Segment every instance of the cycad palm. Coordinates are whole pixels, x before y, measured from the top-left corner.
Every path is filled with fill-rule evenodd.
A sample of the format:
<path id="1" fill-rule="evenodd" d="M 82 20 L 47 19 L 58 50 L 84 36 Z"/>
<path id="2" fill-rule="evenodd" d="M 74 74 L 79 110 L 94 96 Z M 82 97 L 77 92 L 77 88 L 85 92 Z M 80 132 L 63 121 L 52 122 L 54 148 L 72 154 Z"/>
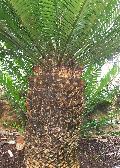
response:
<path id="1" fill-rule="evenodd" d="M 0 0 L 1 8 L 0 6 L 1 18 L 0 24 L 1 41 L 5 43 L 6 48 L 1 48 L 1 61 L 3 61 L 6 55 L 18 60 L 21 65 L 21 59 L 33 65 L 34 65 L 34 71 L 35 77 L 30 79 L 30 86 L 27 103 L 28 111 L 28 119 L 26 133 L 26 161 L 29 167 L 54 167 L 70 167 L 75 166 L 76 159 L 75 153 L 76 143 L 79 138 L 79 133 L 80 115 L 83 110 L 83 82 L 79 78 L 81 74 L 81 67 L 89 63 L 100 63 L 105 59 L 118 52 L 120 48 L 120 15 L 119 0 L 66 0 L 18 0 Z"/>

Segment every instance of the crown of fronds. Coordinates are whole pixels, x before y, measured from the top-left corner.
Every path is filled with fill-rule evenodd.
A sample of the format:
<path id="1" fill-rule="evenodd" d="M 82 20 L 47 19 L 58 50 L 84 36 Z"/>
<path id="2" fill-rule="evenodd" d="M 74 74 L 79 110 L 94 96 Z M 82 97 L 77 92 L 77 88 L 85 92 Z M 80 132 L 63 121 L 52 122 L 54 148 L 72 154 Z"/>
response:
<path id="1" fill-rule="evenodd" d="M 8 55 L 13 58 L 23 59 L 28 61 L 34 63 L 42 58 L 52 57 L 59 63 L 63 60 L 67 62 L 70 58 L 77 60 L 84 64 L 85 64 L 91 61 L 99 62 L 112 55 L 119 51 L 120 47 L 120 0 L 100 0 L 102 1 L 94 0 L 29 0 L 0 0 L 0 39 L 6 47 L 1 46 L 0 59 L 2 60 Z"/>

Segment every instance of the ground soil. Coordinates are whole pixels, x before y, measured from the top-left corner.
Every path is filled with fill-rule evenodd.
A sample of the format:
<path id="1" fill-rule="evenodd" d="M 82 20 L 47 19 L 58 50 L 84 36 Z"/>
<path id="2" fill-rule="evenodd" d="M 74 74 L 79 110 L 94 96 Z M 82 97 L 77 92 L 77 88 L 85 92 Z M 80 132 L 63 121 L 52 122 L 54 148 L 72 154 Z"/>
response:
<path id="1" fill-rule="evenodd" d="M 8 101 L 4 100 L 0 100 L 0 168 L 24 168 L 25 166 L 23 161 L 24 159 L 24 145 L 25 143 L 24 138 L 24 134 L 19 132 L 18 131 L 18 127 L 17 127 L 19 124 L 20 123 L 17 116 L 13 111 Z M 14 125 L 15 124 L 17 125 Z"/>
<path id="2" fill-rule="evenodd" d="M 21 139 L 21 135 L 18 134 L 20 133 L 0 130 L 0 168 L 25 168 L 24 161 L 24 149 L 23 140 L 18 140 Z M 22 145 L 22 147 L 21 148 L 17 146 L 19 146 Z"/>
<path id="3" fill-rule="evenodd" d="M 19 117 L 18 117 L 8 101 L 4 100 L 0 100 L 0 130 L 16 131 L 19 131 L 19 129 L 21 126 L 21 125 Z"/>
<path id="4" fill-rule="evenodd" d="M 120 168 L 120 138 L 116 137 L 105 137 L 107 138 L 101 137 L 103 138 L 82 139 L 81 138 L 78 143 L 77 154 L 78 160 L 80 167 L 78 168 Z M 26 168 L 24 162 L 24 138 L 16 132 L 1 132 L 0 137 L 0 168 Z M 48 168 L 50 167 L 45 167 Z"/>

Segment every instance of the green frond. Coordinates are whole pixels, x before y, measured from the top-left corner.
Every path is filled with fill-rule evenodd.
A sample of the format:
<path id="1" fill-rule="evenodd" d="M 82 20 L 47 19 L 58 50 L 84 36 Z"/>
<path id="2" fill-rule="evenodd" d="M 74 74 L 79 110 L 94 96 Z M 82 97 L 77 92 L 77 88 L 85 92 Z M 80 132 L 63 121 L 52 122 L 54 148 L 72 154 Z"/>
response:
<path id="1" fill-rule="evenodd" d="M 47 49 L 50 53 L 50 50 L 54 50 L 52 43 L 55 39 L 56 29 L 56 19 L 55 15 L 56 15 L 54 3 L 52 0 L 48 1 L 49 0 L 41 1 L 36 1 L 28 0 L 30 1 L 21 0 L 15 1 L 17 0 L 11 0 L 12 5 L 13 5 L 16 10 L 18 14 L 21 18 L 23 24 L 29 31 L 31 35 L 31 36 L 39 47 L 43 54 L 46 55 Z"/>
<path id="2" fill-rule="evenodd" d="M 33 53 L 34 57 L 38 55 L 38 50 L 33 42 L 32 38 L 31 38 L 30 34 L 27 29 L 23 26 L 21 19 L 16 13 L 15 11 L 8 0 L 1 0 L 0 3 L 1 4 L 0 9 L 0 40 L 3 42 L 5 42 L 6 47 L 11 50 L 11 53 L 14 49 L 14 52 L 18 50 L 21 50 L 24 54 L 24 58 L 27 57 L 32 57 L 33 61 L 34 60 L 32 55 Z M 39 56 L 40 58 L 40 53 Z"/>
<path id="3" fill-rule="evenodd" d="M 111 1 L 102 1 L 98 2 L 92 1 L 92 3 L 94 7 L 93 8 L 87 7 L 93 11 L 88 11 L 88 17 L 84 16 L 86 17 L 83 20 L 78 23 L 83 25 L 80 28 L 79 24 L 75 31 L 73 36 L 73 40 L 71 42 L 72 46 L 70 45 L 69 44 L 69 49 L 74 55 L 76 57 L 81 60 L 81 59 L 86 60 L 87 63 L 89 59 L 90 60 L 94 61 L 94 59 L 97 61 L 103 60 L 116 52 L 117 48 L 120 48 L 120 18 L 119 5 L 118 1 L 115 0 Z M 110 47 L 109 46 L 109 42 L 112 46 L 112 48 Z"/>

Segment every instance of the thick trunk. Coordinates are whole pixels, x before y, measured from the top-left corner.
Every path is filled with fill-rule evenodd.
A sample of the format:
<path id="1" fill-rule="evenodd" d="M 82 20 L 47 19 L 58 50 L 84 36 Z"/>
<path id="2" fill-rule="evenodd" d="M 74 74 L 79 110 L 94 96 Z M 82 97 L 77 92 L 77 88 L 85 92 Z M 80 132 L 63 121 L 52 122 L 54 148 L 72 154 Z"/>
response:
<path id="1" fill-rule="evenodd" d="M 59 67 L 55 67 L 47 69 L 36 68 L 34 69 L 35 75 L 30 81 L 30 85 L 27 102 L 27 115 L 28 119 L 26 129 L 26 146 L 25 151 L 26 155 L 25 157 L 27 168 L 73 168 L 79 168 L 79 165 L 77 165 L 77 159 L 76 155 L 77 141 L 79 139 L 80 135 L 81 114 L 83 110 L 83 83 L 80 77 L 82 72 L 81 68 L 75 70 L 64 66 Z"/>

